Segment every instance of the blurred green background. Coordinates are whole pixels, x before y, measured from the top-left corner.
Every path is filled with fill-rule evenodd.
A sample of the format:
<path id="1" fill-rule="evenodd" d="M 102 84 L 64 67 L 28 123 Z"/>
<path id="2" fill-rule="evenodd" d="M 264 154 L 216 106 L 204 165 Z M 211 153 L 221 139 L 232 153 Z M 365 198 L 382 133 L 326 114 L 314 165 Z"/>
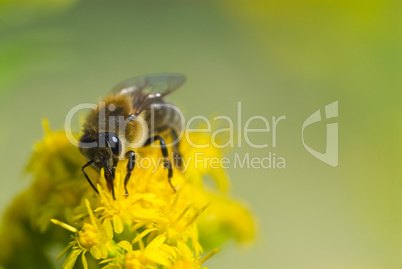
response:
<path id="1" fill-rule="evenodd" d="M 250 153 L 251 157 L 265 157 L 270 151 L 286 159 L 286 169 L 229 169 L 234 196 L 246 200 L 259 220 L 259 232 L 255 246 L 246 251 L 231 244 L 224 246 L 221 252 L 205 264 L 211 268 L 333 269 L 385 269 L 402 268 L 402 234 L 401 153 L 402 19 L 401 2 L 393 1 L 267 1 L 71 1 L 2 1 L 0 5 L 0 170 L 0 208 L 2 213 L 15 195 L 31 183 L 21 172 L 32 150 L 33 143 L 43 137 L 41 118 L 48 118 L 53 129 L 61 129 L 68 110 L 79 103 L 95 102 L 118 82 L 131 76 L 159 72 L 178 72 L 188 75 L 187 84 L 169 98 L 184 109 L 186 116 L 222 114 L 237 118 L 237 102 L 241 101 L 244 120 L 253 115 L 287 117 L 278 125 L 276 149 L 272 147 L 270 134 L 251 134 L 254 143 L 269 143 L 269 149 L 254 149 L 246 145 L 230 150 L 229 155 Z M 302 124 L 309 115 L 335 100 L 339 100 L 339 166 L 334 168 L 316 159 L 305 150 L 301 141 Z M 326 124 L 322 122 L 306 131 L 306 142 L 315 149 L 325 151 Z"/>

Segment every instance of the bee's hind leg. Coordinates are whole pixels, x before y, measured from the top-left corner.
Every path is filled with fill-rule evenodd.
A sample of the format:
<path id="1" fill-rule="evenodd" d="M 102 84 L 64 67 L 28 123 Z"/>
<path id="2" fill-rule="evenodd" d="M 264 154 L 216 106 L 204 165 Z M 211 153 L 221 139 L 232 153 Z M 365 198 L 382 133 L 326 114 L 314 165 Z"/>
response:
<path id="1" fill-rule="evenodd" d="M 155 133 L 161 133 L 166 131 L 167 130 L 170 132 L 172 140 L 173 146 L 172 145 L 173 151 L 173 162 L 176 168 L 181 169 L 182 169 L 182 164 L 183 160 L 181 155 L 179 151 L 179 137 L 175 128 L 172 127 L 167 125 L 165 125 L 163 126 L 158 128 Z"/>
<path id="2" fill-rule="evenodd" d="M 149 138 L 147 140 L 144 145 L 145 146 L 147 146 L 153 143 L 157 140 L 159 140 L 161 148 L 161 150 L 164 160 L 164 168 L 167 169 L 168 169 L 168 181 L 173 190 L 176 192 L 176 190 L 174 186 L 172 185 L 171 178 L 173 174 L 172 166 L 170 161 L 166 144 L 164 140 L 160 135 L 156 135 L 156 136 Z"/>
<path id="3" fill-rule="evenodd" d="M 131 175 L 131 173 L 134 169 L 135 165 L 135 152 L 133 151 L 129 151 L 126 153 L 126 157 L 128 154 L 127 172 L 124 183 L 125 193 L 126 197 L 129 195 L 127 189 L 127 185 Z"/>
<path id="4" fill-rule="evenodd" d="M 183 160 L 181 155 L 179 151 L 179 142 L 177 133 L 173 128 L 171 130 L 171 134 L 173 142 L 173 156 L 174 164 L 177 168 L 182 169 Z"/>

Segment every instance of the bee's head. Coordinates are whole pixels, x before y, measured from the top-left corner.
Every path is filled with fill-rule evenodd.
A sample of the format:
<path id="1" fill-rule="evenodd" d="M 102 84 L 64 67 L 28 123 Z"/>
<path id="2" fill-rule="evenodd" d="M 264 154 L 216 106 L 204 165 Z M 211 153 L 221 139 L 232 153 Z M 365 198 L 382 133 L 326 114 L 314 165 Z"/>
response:
<path id="1" fill-rule="evenodd" d="M 81 137 L 79 145 L 80 150 L 85 157 L 89 160 L 93 160 L 94 165 L 99 171 L 102 167 L 106 169 L 108 168 L 111 169 L 116 166 L 118 159 L 122 152 L 122 145 L 120 140 L 118 136 L 113 132 L 105 132 L 93 134 L 88 132 Z"/>

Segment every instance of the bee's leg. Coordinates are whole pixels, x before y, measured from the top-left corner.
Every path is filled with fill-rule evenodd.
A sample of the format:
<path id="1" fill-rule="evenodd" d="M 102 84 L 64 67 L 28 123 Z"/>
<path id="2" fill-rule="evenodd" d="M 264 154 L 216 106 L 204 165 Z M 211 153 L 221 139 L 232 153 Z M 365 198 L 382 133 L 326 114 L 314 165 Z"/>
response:
<path id="1" fill-rule="evenodd" d="M 172 128 L 171 130 L 171 134 L 173 141 L 173 158 L 175 166 L 180 169 L 182 168 L 182 162 L 183 160 L 181 155 L 179 152 L 179 144 L 177 132 Z"/>
<path id="2" fill-rule="evenodd" d="M 107 165 L 107 164 L 104 158 L 101 155 L 101 159 L 103 163 L 104 169 L 106 169 L 110 176 L 110 180 L 112 192 L 112 196 L 114 200 L 116 200 L 115 196 L 114 185 L 114 174 Z"/>
<path id="3" fill-rule="evenodd" d="M 99 192 L 92 182 L 91 181 L 88 176 L 84 169 L 88 166 L 92 164 L 94 161 L 95 160 L 90 160 L 89 162 L 85 164 L 82 168 L 82 171 L 87 180 L 90 185 L 95 191 L 95 192 L 99 194 Z"/>
<path id="4" fill-rule="evenodd" d="M 133 151 L 129 151 L 126 153 L 126 157 L 128 154 L 127 172 L 124 183 L 125 193 L 126 197 L 129 195 L 127 189 L 127 184 L 131 175 L 132 170 L 133 171 L 135 164 L 135 152 Z"/>
<path id="5" fill-rule="evenodd" d="M 182 162 L 183 160 L 181 155 L 179 152 L 179 143 L 177 131 L 173 128 L 167 125 L 164 126 L 157 128 L 156 131 L 155 133 L 160 133 L 165 131 L 169 129 L 173 142 L 173 161 L 175 166 L 180 169 L 182 168 Z"/>
<path id="6" fill-rule="evenodd" d="M 156 141 L 154 140 L 159 140 L 161 148 L 161 150 L 164 160 L 164 168 L 168 169 L 168 181 L 173 190 L 176 191 L 176 190 L 172 184 L 171 182 L 171 178 L 173 174 L 172 166 L 170 161 L 168 157 L 169 157 L 168 152 L 165 141 L 164 140 L 161 136 L 157 135 L 155 136 L 147 139 L 147 140 L 144 145 L 145 146 L 147 146 L 154 142 Z"/>

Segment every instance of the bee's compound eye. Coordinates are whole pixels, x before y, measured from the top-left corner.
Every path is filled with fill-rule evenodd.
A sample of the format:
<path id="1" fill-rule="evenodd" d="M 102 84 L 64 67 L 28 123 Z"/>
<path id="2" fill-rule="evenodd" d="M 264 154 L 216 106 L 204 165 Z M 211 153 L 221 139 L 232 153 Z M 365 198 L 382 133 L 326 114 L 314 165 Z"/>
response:
<path id="1" fill-rule="evenodd" d="M 110 133 L 108 137 L 108 142 L 113 154 L 116 156 L 119 156 L 122 150 L 122 147 L 121 142 L 117 135 L 112 133 Z"/>
<path id="2" fill-rule="evenodd" d="M 116 134 L 112 132 L 105 132 L 103 133 L 99 133 L 98 148 L 110 147 L 111 150 L 114 156 L 119 156 L 122 150 L 122 145 L 120 140 Z"/>

